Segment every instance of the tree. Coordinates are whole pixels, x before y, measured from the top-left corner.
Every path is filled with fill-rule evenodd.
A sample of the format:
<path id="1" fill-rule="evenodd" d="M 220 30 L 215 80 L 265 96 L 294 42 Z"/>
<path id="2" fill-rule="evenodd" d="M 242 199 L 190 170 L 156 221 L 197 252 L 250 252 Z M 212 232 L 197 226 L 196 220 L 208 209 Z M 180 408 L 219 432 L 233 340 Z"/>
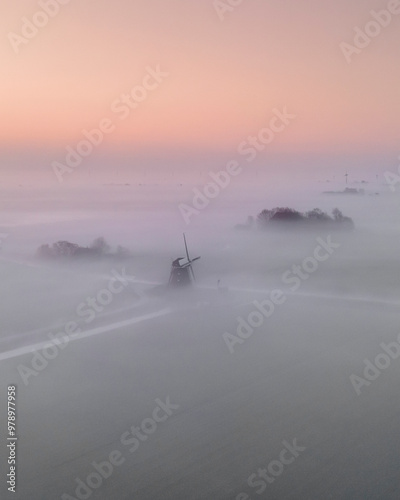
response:
<path id="1" fill-rule="evenodd" d="M 325 221 L 332 220 L 331 217 L 320 209 L 316 208 L 312 210 L 307 212 L 306 215 L 307 218 L 312 221 L 320 221 L 324 222 Z"/>
<path id="2" fill-rule="evenodd" d="M 102 255 L 106 254 L 110 251 L 110 247 L 107 243 L 104 237 L 99 237 L 94 240 L 90 246 L 90 250 L 91 249 L 96 253 L 100 255 Z"/>
<path id="3" fill-rule="evenodd" d="M 289 223 L 297 224 L 301 222 L 301 227 L 317 227 L 321 224 L 333 226 L 336 229 L 354 229 L 354 224 L 351 218 L 344 216 L 340 210 L 336 208 L 332 211 L 332 217 L 318 208 L 315 208 L 305 213 L 300 212 L 288 207 L 277 207 L 270 210 L 266 209 L 262 210 L 257 217 L 257 222 L 260 229 L 264 229 L 271 226 L 273 223 L 277 228 L 276 224 Z"/>
<path id="4" fill-rule="evenodd" d="M 273 214 L 270 220 L 272 221 L 283 222 L 296 222 L 302 220 L 305 218 L 303 214 L 295 210 L 288 207 L 283 207 L 285 208 L 279 207 L 281 208 L 277 208 L 273 209 Z"/>
<path id="5" fill-rule="evenodd" d="M 257 223 L 259 226 L 259 227 L 263 228 L 268 225 L 272 215 L 273 215 L 273 211 L 271 210 L 264 209 L 257 217 Z"/>
<path id="6" fill-rule="evenodd" d="M 341 224 L 343 228 L 351 230 L 353 230 L 355 226 L 353 220 L 349 217 L 343 215 L 341 211 L 337 208 L 335 208 L 332 212 L 334 219 L 334 221 Z"/>
<path id="7" fill-rule="evenodd" d="M 335 221 L 343 221 L 344 217 L 341 211 L 337 208 L 335 208 L 334 210 L 333 208 L 332 214 L 334 218 Z"/>
<path id="8" fill-rule="evenodd" d="M 54 244 L 53 243 L 52 251 L 54 256 L 57 257 L 70 257 L 76 255 L 79 245 L 65 241 L 60 241 Z"/>

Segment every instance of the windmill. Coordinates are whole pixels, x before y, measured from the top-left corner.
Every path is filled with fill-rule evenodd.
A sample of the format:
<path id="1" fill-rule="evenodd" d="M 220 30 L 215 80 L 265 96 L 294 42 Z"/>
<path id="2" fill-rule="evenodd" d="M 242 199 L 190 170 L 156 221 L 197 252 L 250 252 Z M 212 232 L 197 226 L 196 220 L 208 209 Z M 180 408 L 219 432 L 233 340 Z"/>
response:
<path id="1" fill-rule="evenodd" d="M 195 281 L 195 277 L 192 265 L 193 262 L 200 259 L 200 257 L 198 257 L 191 259 L 189 255 L 185 234 L 183 234 L 187 262 L 181 264 L 181 261 L 185 259 L 185 257 L 181 257 L 174 260 L 172 264 L 170 276 L 168 284 L 169 287 L 178 288 L 184 286 L 192 285 Z"/>

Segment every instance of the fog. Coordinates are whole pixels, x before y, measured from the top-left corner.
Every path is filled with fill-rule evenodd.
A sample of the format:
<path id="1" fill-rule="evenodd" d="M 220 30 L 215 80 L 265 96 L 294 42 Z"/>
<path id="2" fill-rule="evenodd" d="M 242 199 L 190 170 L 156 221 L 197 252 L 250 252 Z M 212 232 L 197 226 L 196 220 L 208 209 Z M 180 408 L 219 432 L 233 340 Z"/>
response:
<path id="1" fill-rule="evenodd" d="M 193 203 L 193 185 L 110 185 L 45 189 L 21 187 L 2 189 L 0 224 L 1 241 L 0 368 L 2 498 L 7 498 L 7 425 L 7 386 L 16 386 L 17 499 L 221 499 L 398 499 L 399 397 L 400 313 L 399 285 L 400 225 L 399 196 L 377 182 L 365 184 L 365 195 L 323 194 L 326 190 L 343 190 L 343 183 L 321 182 L 293 187 L 281 182 L 246 186 L 241 183 L 227 188 L 185 222 L 179 207 Z M 281 205 L 305 212 L 317 207 L 330 214 L 336 207 L 355 222 L 355 230 L 346 231 L 320 226 L 310 229 L 287 227 L 267 230 L 234 228 L 259 212 Z M 39 259 L 35 253 L 40 246 L 66 240 L 86 248 L 96 237 L 105 237 L 113 255 L 64 259 Z M 159 285 L 167 284 L 173 259 L 186 256 L 182 232 L 186 235 L 190 257 L 202 256 L 194 264 L 195 286 L 175 291 Z M 89 305 L 88 298 L 108 297 L 106 304 Z M 114 254 L 118 244 L 130 251 L 126 256 Z M 302 267 L 300 278 L 292 266 Z"/>

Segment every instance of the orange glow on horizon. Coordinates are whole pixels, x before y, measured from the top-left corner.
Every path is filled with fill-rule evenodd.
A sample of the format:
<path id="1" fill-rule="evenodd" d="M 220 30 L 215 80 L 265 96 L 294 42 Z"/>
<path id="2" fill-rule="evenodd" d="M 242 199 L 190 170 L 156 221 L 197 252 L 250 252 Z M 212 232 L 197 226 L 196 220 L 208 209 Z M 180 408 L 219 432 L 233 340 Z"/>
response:
<path id="1" fill-rule="evenodd" d="M 348 65 L 338 45 L 344 41 L 351 41 L 354 26 L 364 23 L 375 4 L 372 0 L 355 0 L 350 7 L 342 0 L 334 7 L 310 1 L 308 5 L 286 8 L 279 2 L 258 5 L 249 1 L 240 5 L 221 23 L 210 1 L 200 1 L 194 5 L 183 4 L 177 0 L 142 2 L 121 1 L 118 8 L 89 0 L 83 4 L 76 2 L 63 6 L 59 14 L 15 55 L 10 45 L 4 44 L 0 50 L 4 63 L 4 76 L 0 84 L 0 99 L 2 103 L 2 121 L 0 127 L 0 144 L 5 146 L 61 148 L 82 139 L 82 130 L 96 128 L 101 119 L 108 118 L 115 124 L 115 131 L 105 139 L 104 147 L 111 150 L 131 145 L 132 149 L 150 150 L 152 144 L 194 150 L 228 150 L 266 126 L 273 109 L 286 106 L 298 118 L 272 145 L 272 149 L 306 150 L 315 147 L 328 151 L 338 147 L 360 149 L 378 148 L 395 149 L 400 122 L 397 84 L 400 74 L 398 63 L 400 16 Z M 111 110 L 112 103 L 142 81 L 146 67 L 158 65 L 170 74 L 168 78 L 123 120 Z M 21 29 L 21 16 L 33 16 L 36 6 L 27 0 L 22 0 L 16 9 L 11 5 L 1 5 L 0 12 L 10 31 Z"/>

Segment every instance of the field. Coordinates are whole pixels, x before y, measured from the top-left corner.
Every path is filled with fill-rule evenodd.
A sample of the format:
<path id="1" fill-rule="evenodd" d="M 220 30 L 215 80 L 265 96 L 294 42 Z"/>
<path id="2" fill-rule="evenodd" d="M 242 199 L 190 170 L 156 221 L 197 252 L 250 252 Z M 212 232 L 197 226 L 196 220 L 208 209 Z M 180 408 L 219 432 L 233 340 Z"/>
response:
<path id="1" fill-rule="evenodd" d="M 95 207 L 84 208 L 84 197 L 69 210 L 65 197 L 57 212 L 45 219 L 46 202 L 39 198 L 30 214 L 14 209 L 11 195 L 3 203 L 2 230 L 9 232 L 2 253 L 0 374 L 1 470 L 7 471 L 7 386 L 16 385 L 18 490 L 13 498 L 35 500 L 74 499 L 257 499 L 397 499 L 399 478 L 398 385 L 400 370 L 396 344 L 400 331 L 398 202 L 393 196 L 327 199 L 312 193 L 294 201 L 295 208 L 340 208 L 355 221 L 356 231 L 330 235 L 336 246 L 295 288 L 281 277 L 310 257 L 328 234 L 309 232 L 260 233 L 233 231 L 233 224 L 274 203 L 258 197 L 231 211 L 233 199 L 215 212 L 211 209 L 186 229 L 191 255 L 202 255 L 195 268 L 197 289 L 154 296 L 150 282 L 167 282 L 171 260 L 183 252 L 175 204 L 164 200 L 165 207 L 148 210 L 142 202 L 129 206 L 128 198 L 112 192 Z M 38 245 L 66 239 L 85 245 L 101 234 L 111 243 L 122 244 L 132 250 L 132 256 L 123 260 L 105 258 L 87 262 L 43 262 L 32 257 Z M 88 297 L 97 297 L 125 272 L 128 277 L 103 309 L 82 316 Z M 258 304 L 278 297 L 273 290 L 282 292 L 269 314 L 254 316 Z M 228 291 L 217 290 L 218 279 Z"/>

